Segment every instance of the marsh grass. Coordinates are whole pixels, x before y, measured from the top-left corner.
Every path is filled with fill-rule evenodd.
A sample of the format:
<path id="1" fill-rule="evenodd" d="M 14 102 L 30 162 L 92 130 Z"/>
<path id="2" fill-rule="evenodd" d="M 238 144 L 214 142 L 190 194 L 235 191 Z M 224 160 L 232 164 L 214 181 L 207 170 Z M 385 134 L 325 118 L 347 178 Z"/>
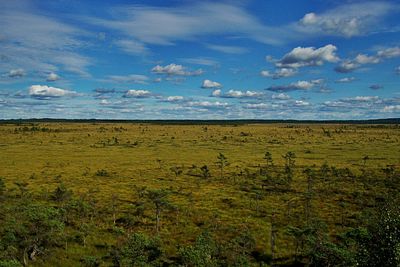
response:
<path id="1" fill-rule="evenodd" d="M 318 170 L 324 164 L 335 168 L 340 174 L 334 177 L 329 169 L 330 177 L 316 177 L 313 186 L 313 196 L 308 203 L 313 208 L 312 215 L 326 222 L 329 236 L 334 236 L 347 228 L 354 227 L 364 219 L 363 208 L 376 206 L 376 198 L 387 194 L 382 169 L 389 165 L 397 169 L 400 165 L 400 128 L 396 125 L 308 125 L 262 124 L 231 126 L 211 125 L 178 125 L 83 123 L 41 123 L 25 126 L 8 124 L 0 126 L 0 175 L 4 180 L 8 198 L 2 202 L 4 206 L 12 206 L 15 199 L 23 197 L 18 184 L 24 183 L 31 200 L 55 205 L 50 196 L 61 185 L 72 192 L 72 198 L 85 200 L 93 209 L 93 214 L 71 219 L 74 223 L 65 227 L 68 245 L 54 248 L 43 257 L 32 263 L 33 266 L 71 266 L 98 261 L 103 267 L 112 264 L 108 255 L 111 248 L 120 244 L 126 235 L 139 232 L 156 236 L 153 206 L 137 194 L 137 188 L 145 188 L 149 190 L 169 190 L 168 201 L 177 208 L 162 212 L 158 231 L 165 254 L 172 258 L 179 254 L 179 248 L 193 243 L 205 229 L 213 232 L 216 240 L 222 242 L 233 238 L 246 229 L 255 239 L 254 251 L 267 257 L 271 250 L 271 217 L 274 213 L 274 259 L 285 261 L 294 255 L 295 245 L 293 238 L 286 233 L 288 225 L 304 225 L 304 195 L 307 190 L 307 176 L 302 172 L 308 167 Z M 284 156 L 290 151 L 296 155 L 290 188 L 284 182 Z M 87 225 L 84 245 L 76 236 L 80 223 Z M 229 160 L 229 164 L 217 164 L 217 157 L 222 154 Z M 211 176 L 202 177 L 200 168 L 206 165 Z M 270 153 L 272 164 L 264 159 L 266 152 Z M 199 170 L 194 173 L 193 164 Z M 255 264 L 256 259 L 252 257 L 251 262 Z"/>

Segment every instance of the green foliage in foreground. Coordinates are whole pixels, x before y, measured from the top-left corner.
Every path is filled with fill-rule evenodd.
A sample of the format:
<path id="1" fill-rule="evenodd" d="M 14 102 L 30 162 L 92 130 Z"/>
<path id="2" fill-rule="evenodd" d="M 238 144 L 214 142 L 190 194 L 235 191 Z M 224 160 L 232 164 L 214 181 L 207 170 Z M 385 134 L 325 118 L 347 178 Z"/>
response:
<path id="1" fill-rule="evenodd" d="M 288 226 L 286 231 L 288 235 L 293 237 L 296 243 L 293 262 L 298 265 L 317 266 L 400 266 L 400 214 L 398 193 L 390 196 L 370 214 L 371 218 L 365 226 L 349 229 L 341 233 L 336 240 L 332 240 L 327 233 L 327 225 L 322 221 L 316 218 L 302 227 Z M 86 201 L 73 199 L 61 205 L 59 200 L 60 190 L 59 187 L 49 199 L 59 204 L 52 206 L 49 202 L 41 204 L 33 203 L 34 199 L 28 198 L 11 199 L 14 205 L 1 209 L 2 221 L 0 228 L 1 237 L 0 244 L 0 266 L 22 266 L 36 261 L 43 262 L 57 248 L 65 249 L 66 243 L 74 240 L 65 229 L 66 224 L 82 223 L 86 213 L 85 209 L 90 206 Z M 115 266 L 161 266 L 166 263 L 187 266 L 250 266 L 254 260 L 253 256 L 256 240 L 249 232 L 236 232 L 236 237 L 226 241 L 217 241 L 209 231 L 203 231 L 193 244 L 177 248 L 178 252 L 177 257 L 172 258 L 164 252 L 162 239 L 158 237 L 151 238 L 145 234 L 140 232 L 129 234 L 115 247 L 111 247 L 108 251 L 108 255 L 100 259 L 88 255 L 81 260 L 85 266 L 100 266 L 100 262 L 107 261 Z M 159 191 L 146 191 L 149 201 L 159 208 L 166 203 L 167 191 Z M 82 225 L 73 227 L 82 231 Z M 271 261 L 263 259 L 266 264 Z M 65 189 L 60 191 L 69 192 Z"/>

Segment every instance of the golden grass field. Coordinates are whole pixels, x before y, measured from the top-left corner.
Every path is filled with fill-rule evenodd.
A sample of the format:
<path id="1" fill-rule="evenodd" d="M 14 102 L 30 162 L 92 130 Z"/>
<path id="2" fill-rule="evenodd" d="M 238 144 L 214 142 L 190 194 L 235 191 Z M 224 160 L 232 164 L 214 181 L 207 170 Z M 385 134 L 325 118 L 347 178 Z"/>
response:
<path id="1" fill-rule="evenodd" d="M 145 186 L 149 189 L 168 189 L 174 192 L 168 199 L 178 209 L 162 212 L 160 236 L 167 254 L 175 256 L 178 247 L 193 242 L 204 228 L 213 229 L 221 240 L 236 234 L 232 229 L 247 230 L 255 237 L 257 250 L 263 253 L 270 253 L 271 214 L 276 214 L 278 229 L 276 241 L 276 258 L 283 258 L 292 254 L 293 243 L 284 230 L 289 205 L 293 210 L 293 215 L 303 211 L 301 196 L 308 184 L 302 170 L 307 167 L 319 168 L 323 163 L 340 168 L 348 168 L 357 175 L 363 168 L 377 173 L 388 165 L 400 166 L 400 129 L 398 125 L 268 124 L 240 125 L 164 125 L 129 123 L 54 123 L 34 124 L 40 130 L 30 131 L 31 125 L 0 124 L 0 176 L 4 179 L 10 195 L 19 193 L 14 182 L 26 182 L 28 191 L 35 196 L 50 195 L 61 182 L 77 196 L 89 196 L 94 201 L 98 214 L 89 232 L 85 246 L 71 242 L 67 248 L 57 248 L 43 260 L 34 261 L 32 266 L 79 266 L 81 258 L 86 255 L 101 257 L 107 252 L 105 247 L 119 243 L 120 235 L 109 230 L 113 224 L 110 207 L 115 204 L 118 219 L 131 211 L 131 203 L 138 200 L 136 188 Z M 335 182 L 332 188 L 318 181 L 315 186 L 320 191 L 312 200 L 315 213 L 326 222 L 332 235 L 343 228 L 340 222 L 343 211 L 349 223 L 361 214 L 356 195 L 366 189 L 362 181 L 340 180 Z M 295 175 L 289 192 L 264 191 L 258 200 L 253 193 L 261 188 L 258 178 L 248 178 L 265 166 L 264 153 L 271 152 L 275 168 L 284 168 L 284 156 L 289 150 L 295 153 Z M 126 233 L 138 231 L 154 235 L 153 212 L 150 207 L 139 225 L 125 229 Z M 210 168 L 211 177 L 207 179 L 188 175 L 188 171 L 193 164 L 199 167 L 206 165 Z M 219 152 L 227 157 L 229 164 L 224 170 L 222 179 L 216 163 Z M 182 174 L 176 175 L 170 170 L 174 167 L 182 167 Z M 370 191 L 378 195 L 386 188 L 375 187 Z M 101 266 L 109 266 L 108 260 L 101 260 Z M 344 212 L 338 202 L 346 202 Z M 98 175 L 99 170 L 105 170 L 107 175 Z"/>

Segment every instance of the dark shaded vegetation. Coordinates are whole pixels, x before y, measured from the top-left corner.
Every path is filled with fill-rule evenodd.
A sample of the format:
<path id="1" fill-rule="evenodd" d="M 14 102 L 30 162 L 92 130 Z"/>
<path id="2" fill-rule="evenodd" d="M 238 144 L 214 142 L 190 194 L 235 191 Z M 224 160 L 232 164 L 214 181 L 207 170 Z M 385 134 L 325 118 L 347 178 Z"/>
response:
<path id="1" fill-rule="evenodd" d="M 94 231 L 103 231 L 102 225 L 112 219 L 113 223 L 109 227 L 115 234 L 117 242 L 113 245 L 105 247 L 103 256 L 97 257 L 90 255 L 81 259 L 83 266 L 99 266 L 105 263 L 115 266 L 159 266 L 170 265 L 193 266 L 249 266 L 255 263 L 279 266 L 400 266 L 400 215 L 399 204 L 400 172 L 390 165 L 377 173 L 364 169 L 359 176 L 354 174 L 349 170 L 327 165 L 307 167 L 301 170 L 307 181 L 307 187 L 301 191 L 290 187 L 293 179 L 300 174 L 299 170 L 295 171 L 295 153 L 289 152 L 284 155 L 285 163 L 283 167 L 273 166 L 269 163 L 261 167 L 256 175 L 242 173 L 229 175 L 245 176 L 240 181 L 240 186 L 250 188 L 249 193 L 256 194 L 255 199 L 261 200 L 265 194 L 281 194 L 295 190 L 303 207 L 303 214 L 297 210 L 292 213 L 288 207 L 284 218 L 271 214 L 258 214 L 271 222 L 270 243 L 270 251 L 261 251 L 256 248 L 257 237 L 244 229 L 233 229 L 229 238 L 220 239 L 218 228 L 206 227 L 192 244 L 177 247 L 174 254 L 166 254 L 161 236 L 151 237 L 147 233 L 134 231 L 137 224 L 143 224 L 146 218 L 153 220 L 154 234 L 159 233 L 163 216 L 165 220 L 172 219 L 162 214 L 176 211 L 180 208 L 174 205 L 169 196 L 182 194 L 169 189 L 158 189 L 136 188 L 138 200 L 133 206 L 133 210 L 116 219 L 115 215 L 118 205 L 112 204 L 112 210 L 101 210 L 96 202 L 91 199 L 90 194 L 76 195 L 61 182 L 48 196 L 34 194 L 16 182 L 18 190 L 5 187 L 4 179 L 0 177 L 0 222 L 0 266 L 19 266 L 45 262 L 55 249 L 67 251 L 69 244 L 86 245 L 86 238 Z M 339 205 L 344 208 L 347 202 L 357 202 L 359 207 L 359 217 L 344 215 L 340 216 L 341 231 L 330 235 L 328 225 L 319 216 L 314 206 L 316 199 L 326 194 L 334 194 L 335 188 L 330 185 L 342 181 L 353 183 L 362 180 L 367 189 L 354 195 L 342 195 Z M 277 237 L 276 232 L 278 227 L 285 229 L 284 233 L 293 243 L 292 258 L 275 258 L 275 254 Z M 217 165 L 222 172 L 221 166 L 226 166 L 227 158 L 219 153 Z M 215 179 L 206 171 L 202 166 L 202 178 Z M 221 174 L 215 177 L 219 179 L 229 179 Z M 266 157 L 270 161 L 268 153 Z"/>

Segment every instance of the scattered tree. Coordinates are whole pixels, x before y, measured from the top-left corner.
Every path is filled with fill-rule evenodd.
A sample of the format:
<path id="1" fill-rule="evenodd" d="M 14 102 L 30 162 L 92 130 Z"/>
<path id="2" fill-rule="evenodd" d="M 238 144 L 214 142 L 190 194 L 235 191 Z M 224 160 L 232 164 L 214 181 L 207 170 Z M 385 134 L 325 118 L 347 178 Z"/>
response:
<path id="1" fill-rule="evenodd" d="M 118 266 L 161 266 L 161 262 L 162 252 L 160 242 L 158 238 L 150 238 L 142 233 L 135 233 L 130 236 L 124 245 L 117 254 L 121 256 L 113 260 L 118 263 Z"/>
<path id="2" fill-rule="evenodd" d="M 161 216 L 161 212 L 165 209 L 168 208 L 172 208 L 172 204 L 168 201 L 168 196 L 170 192 L 166 190 L 147 190 L 146 194 L 146 198 L 151 201 L 155 208 L 156 226 L 156 232 L 159 233 Z"/>
<path id="3" fill-rule="evenodd" d="M 273 164 L 272 154 L 271 153 L 267 151 L 264 156 L 264 160 L 266 160 L 267 167 L 272 166 Z"/>
<path id="4" fill-rule="evenodd" d="M 211 174 L 209 169 L 207 165 L 203 165 L 200 169 L 201 173 L 201 176 L 205 179 L 209 179 L 207 178 L 211 177 Z"/>
<path id="5" fill-rule="evenodd" d="M 220 177 L 222 180 L 224 173 L 223 173 L 224 171 L 224 167 L 228 166 L 229 164 L 227 157 L 224 154 L 220 153 L 219 154 L 217 157 L 217 162 L 216 162 L 220 170 Z"/>

